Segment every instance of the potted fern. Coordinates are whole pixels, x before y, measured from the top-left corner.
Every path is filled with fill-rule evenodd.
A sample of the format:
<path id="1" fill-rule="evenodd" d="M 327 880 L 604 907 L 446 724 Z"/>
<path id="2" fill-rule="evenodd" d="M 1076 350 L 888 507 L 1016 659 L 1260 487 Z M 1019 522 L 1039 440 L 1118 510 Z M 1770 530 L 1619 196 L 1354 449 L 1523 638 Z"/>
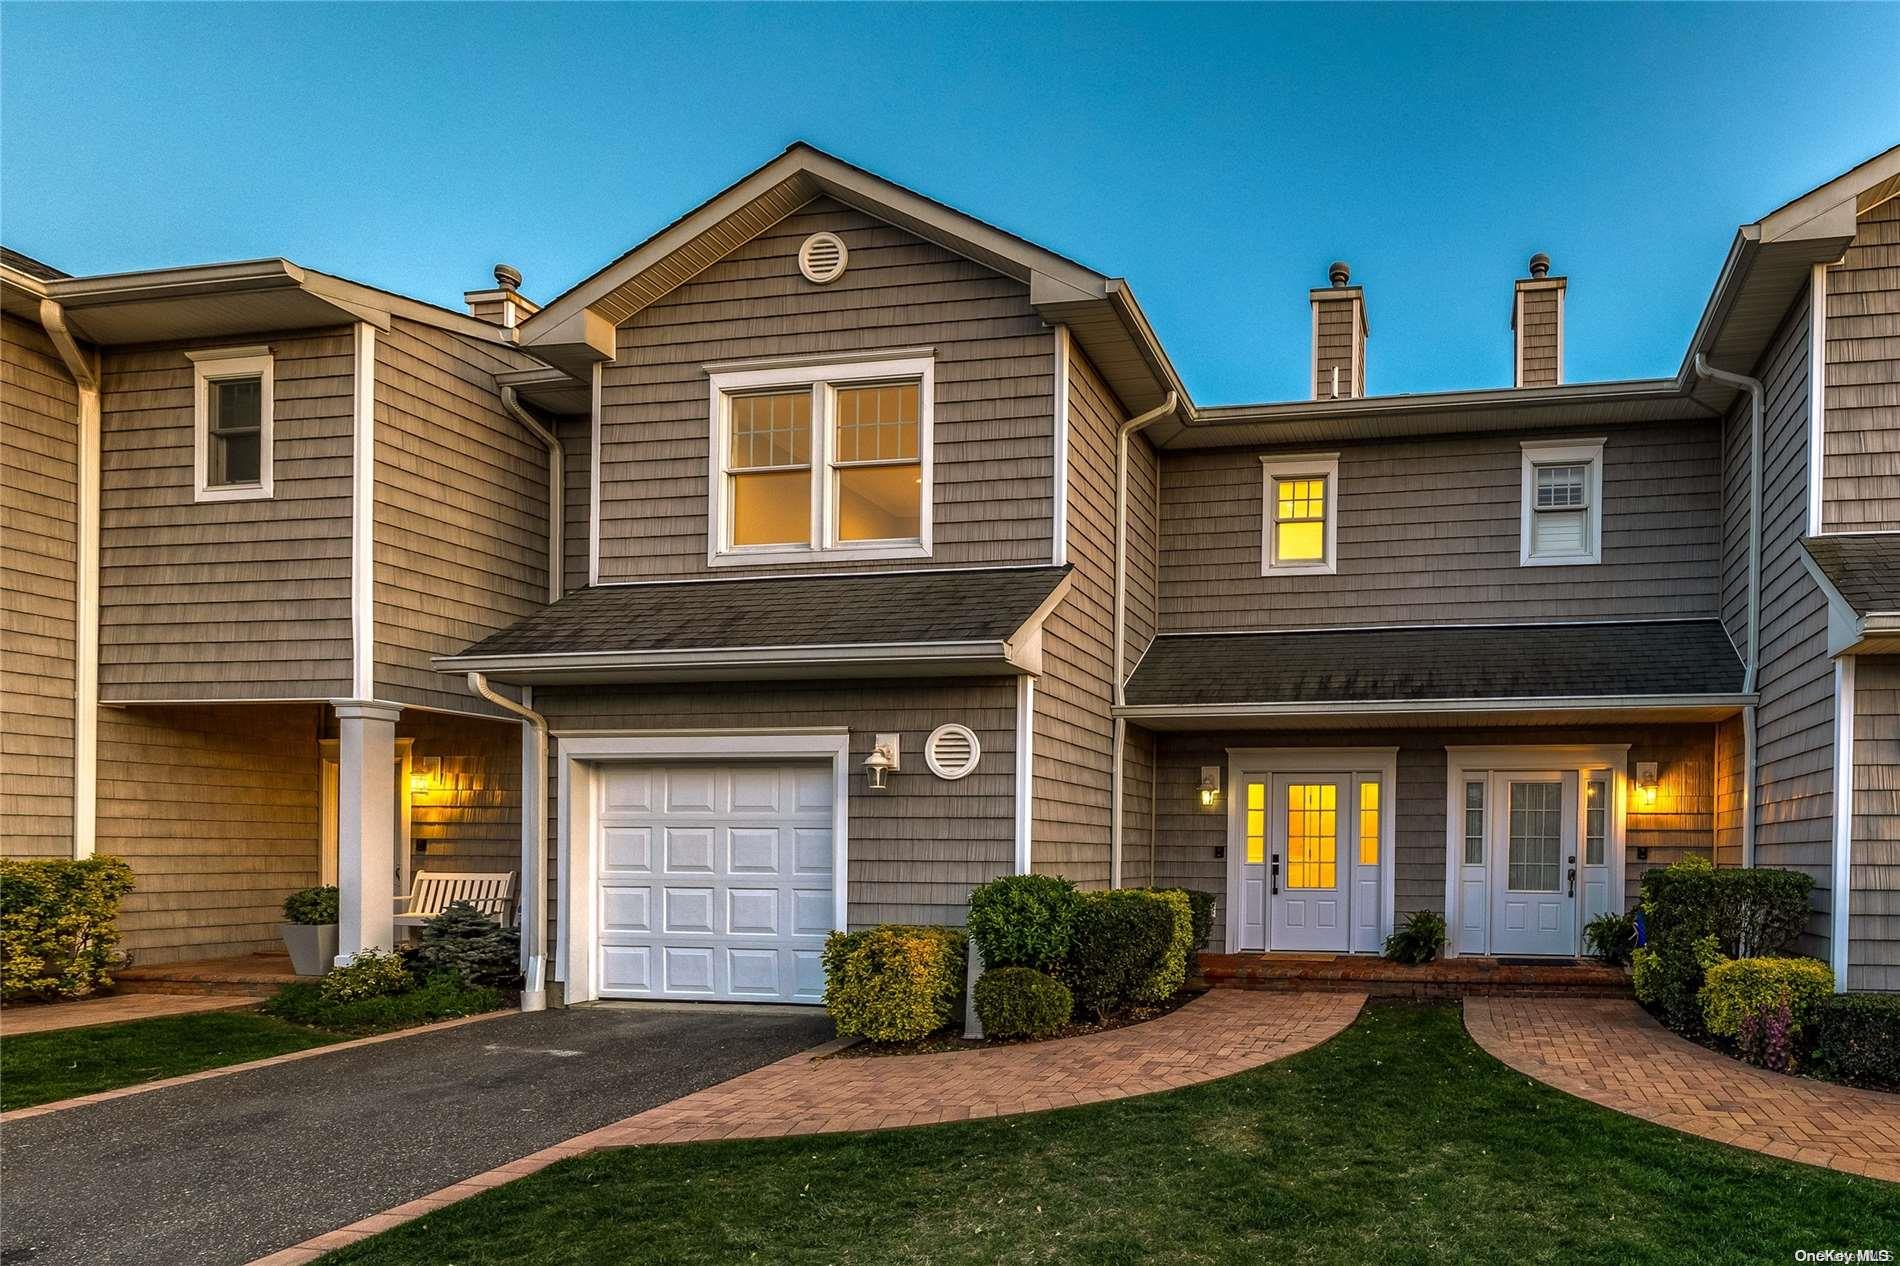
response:
<path id="1" fill-rule="evenodd" d="M 300 976 L 322 976 L 334 965 L 338 950 L 338 889 L 334 886 L 321 886 L 303 889 L 290 894 L 283 903 L 284 922 L 279 925 L 280 934 L 289 952 L 294 973 Z"/>

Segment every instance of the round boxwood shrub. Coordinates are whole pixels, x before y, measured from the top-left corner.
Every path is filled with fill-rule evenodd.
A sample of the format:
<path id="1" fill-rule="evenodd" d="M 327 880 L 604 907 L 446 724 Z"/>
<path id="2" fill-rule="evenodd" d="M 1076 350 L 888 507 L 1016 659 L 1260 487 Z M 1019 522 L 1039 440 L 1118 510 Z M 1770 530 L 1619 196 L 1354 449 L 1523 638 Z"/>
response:
<path id="1" fill-rule="evenodd" d="M 1797 1038 L 1807 1027 L 1821 1001 L 1833 995 L 1834 977 L 1830 966 L 1813 958 L 1752 958 L 1721 961 L 1708 968 L 1699 994 L 1706 1031 L 1717 1036 L 1738 1037 L 1743 1019 L 1784 1003 L 1789 1007 L 1790 1036 Z"/>
<path id="2" fill-rule="evenodd" d="M 1004 967 L 986 971 L 979 979 L 974 990 L 975 1007 L 987 1038 L 1042 1038 L 1056 1033 L 1067 1023 L 1073 1008 L 1072 992 L 1059 981 L 1042 972 L 1026 967 Z"/>
<path id="3" fill-rule="evenodd" d="M 967 920 L 968 933 L 982 954 L 983 967 L 1024 966 L 1047 972 L 1057 969 L 1069 955 L 1076 912 L 1083 900 L 1070 881 L 1052 875 L 1010 875 L 979 886 L 972 892 Z"/>
<path id="4" fill-rule="evenodd" d="M 967 947 L 962 929 L 889 924 L 850 933 L 832 933 L 821 956 L 827 977 L 826 1007 L 840 1036 L 867 1038 L 876 1041 L 908 1041 L 923 1038 L 951 1023 L 961 1007 Z"/>
<path id="5" fill-rule="evenodd" d="M 1162 970 L 1175 934 L 1175 907 L 1167 900 L 1149 890 L 1122 889 L 1086 893 L 1076 909 L 1070 953 L 1064 972 L 1078 1016 L 1101 1021 L 1124 1010 L 1137 999 L 1144 983 L 1155 979 Z"/>
<path id="6" fill-rule="evenodd" d="M 1148 890 L 1153 898 L 1165 904 L 1171 912 L 1173 921 L 1171 935 L 1157 969 L 1137 984 L 1133 994 L 1134 1002 L 1152 1005 L 1164 1002 L 1181 989 L 1187 977 L 1189 957 L 1194 945 L 1193 936 L 1194 921 L 1191 903 L 1187 893 L 1180 889 Z"/>

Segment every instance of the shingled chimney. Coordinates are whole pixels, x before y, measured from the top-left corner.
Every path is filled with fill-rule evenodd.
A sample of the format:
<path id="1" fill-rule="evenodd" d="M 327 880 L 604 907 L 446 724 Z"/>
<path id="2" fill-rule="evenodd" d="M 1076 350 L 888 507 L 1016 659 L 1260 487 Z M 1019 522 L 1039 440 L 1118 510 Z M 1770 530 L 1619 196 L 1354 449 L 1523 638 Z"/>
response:
<path id="1" fill-rule="evenodd" d="M 1549 275 L 1551 261 L 1547 254 L 1539 252 L 1531 256 L 1528 264 L 1530 277 L 1516 280 L 1512 316 L 1514 339 L 1514 387 L 1553 387 L 1563 382 L 1564 316 L 1566 277 Z"/>
<path id="2" fill-rule="evenodd" d="M 1330 287 L 1311 289 L 1312 325 L 1312 397 L 1317 400 L 1357 398 L 1365 395 L 1365 345 L 1369 330 L 1362 287 L 1350 285 L 1350 269 L 1344 261 L 1335 261 L 1329 268 Z"/>

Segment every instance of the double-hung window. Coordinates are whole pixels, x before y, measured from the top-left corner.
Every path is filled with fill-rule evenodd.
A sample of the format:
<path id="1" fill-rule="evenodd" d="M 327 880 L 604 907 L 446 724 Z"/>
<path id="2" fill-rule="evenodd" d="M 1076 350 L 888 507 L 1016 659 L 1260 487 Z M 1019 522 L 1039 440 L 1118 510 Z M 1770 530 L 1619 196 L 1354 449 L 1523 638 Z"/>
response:
<path id="1" fill-rule="evenodd" d="M 934 365 L 927 355 L 908 353 L 848 362 L 799 365 L 771 362 L 711 366 L 712 459 L 708 561 L 716 566 L 794 561 L 929 557 L 931 542 L 931 453 Z"/>
<path id="2" fill-rule="evenodd" d="M 185 352 L 194 364 L 194 495 L 197 502 L 270 498 L 273 488 L 273 358 L 267 346 Z"/>
<path id="3" fill-rule="evenodd" d="M 1263 504 L 1262 575 L 1334 574 L 1336 569 L 1338 457 L 1337 453 L 1263 457 Z"/>
<path id="4" fill-rule="evenodd" d="M 1524 441 L 1522 461 L 1520 562 L 1524 565 L 1596 564 L 1601 561 L 1602 487 L 1603 440 Z"/>

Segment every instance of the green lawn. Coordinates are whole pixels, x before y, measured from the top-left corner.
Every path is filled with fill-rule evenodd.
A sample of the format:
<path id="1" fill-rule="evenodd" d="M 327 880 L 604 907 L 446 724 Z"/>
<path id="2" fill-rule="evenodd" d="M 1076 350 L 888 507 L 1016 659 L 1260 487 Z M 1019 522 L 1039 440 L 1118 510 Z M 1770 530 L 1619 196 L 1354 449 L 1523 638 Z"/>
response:
<path id="1" fill-rule="evenodd" d="M 1796 1248 L 1900 1247 L 1900 1188 L 1708 1144 L 1576 1101 L 1507 1070 L 1468 1041 L 1455 1006 L 1376 1005 L 1334 1042 L 1279 1064 L 1186 1091 L 1039 1115 L 883 1133 L 619 1150 L 578 1158 L 328 1256 L 323 1266 L 412 1263 L 862 1263 L 1400 1263 L 1789 1263 Z"/>
<path id="2" fill-rule="evenodd" d="M 0 1038 L 0 1110 L 8 1110 L 344 1041 L 347 1035 L 327 1033 L 246 1010 L 205 1012 L 56 1031 L 24 1034 Z"/>

